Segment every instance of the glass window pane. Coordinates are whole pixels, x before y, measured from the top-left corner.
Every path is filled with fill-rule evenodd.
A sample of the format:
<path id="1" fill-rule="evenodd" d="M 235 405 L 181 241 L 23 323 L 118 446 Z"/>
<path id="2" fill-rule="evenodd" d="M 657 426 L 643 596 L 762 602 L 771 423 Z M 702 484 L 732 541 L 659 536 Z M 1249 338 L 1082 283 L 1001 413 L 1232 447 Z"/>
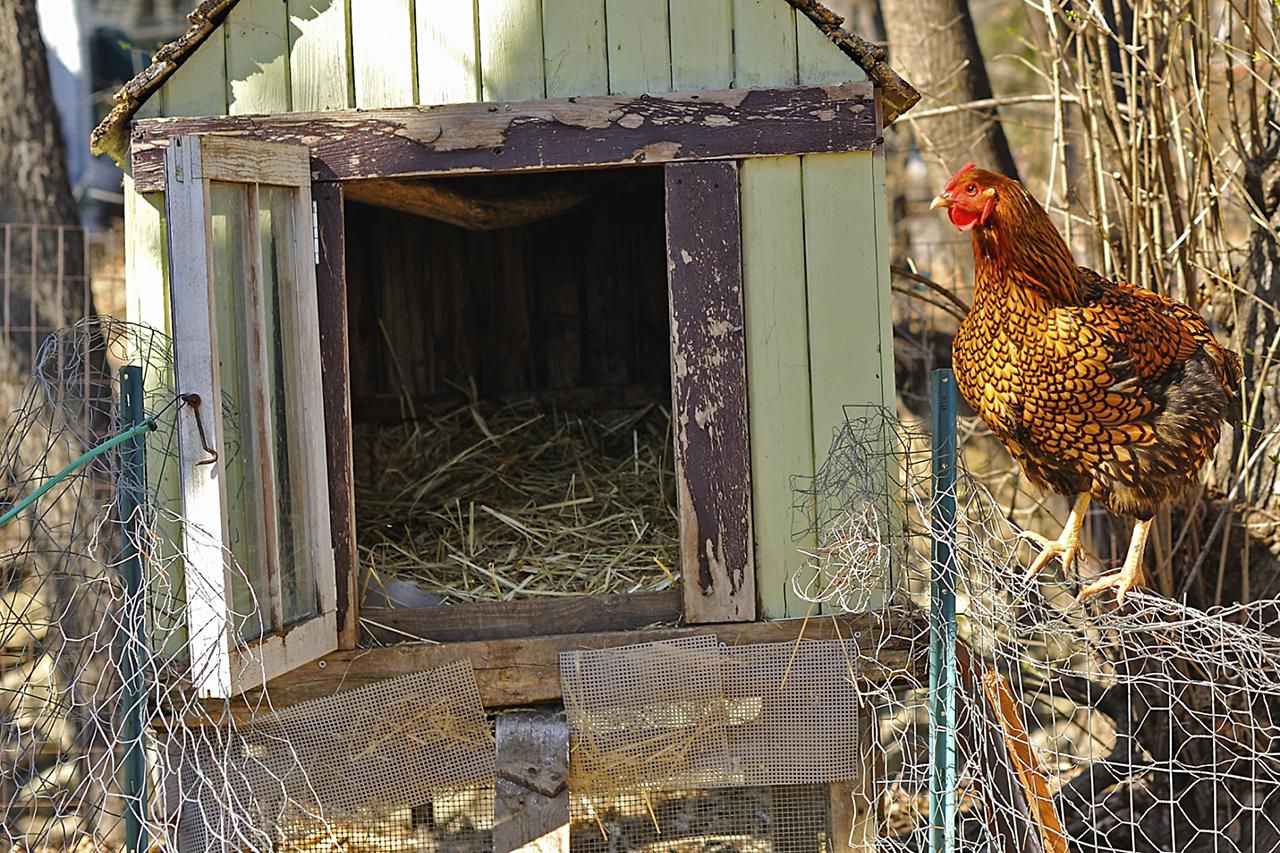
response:
<path id="1" fill-rule="evenodd" d="M 295 364 L 287 355 L 295 352 L 297 286 L 295 274 L 294 208 L 296 189 L 263 185 L 259 189 L 259 223 L 263 262 L 268 374 L 271 387 L 274 469 L 277 473 L 275 495 L 278 527 L 277 536 L 283 614 L 285 625 L 317 614 L 317 588 L 306 545 L 305 500 L 306 476 L 298 383 L 294 380 Z"/>
<path id="2" fill-rule="evenodd" d="M 255 473 L 264 469 L 255 463 L 253 396 L 247 352 L 249 320 L 246 293 L 249 271 L 249 206 L 246 186 L 212 181 L 210 189 L 210 206 L 212 235 L 214 306 L 223 414 L 222 457 L 227 483 L 227 526 L 228 546 L 235 563 L 230 573 L 232 619 L 237 635 L 246 641 L 261 636 L 271 622 L 262 615 L 269 612 L 270 594 L 260 484 Z"/>

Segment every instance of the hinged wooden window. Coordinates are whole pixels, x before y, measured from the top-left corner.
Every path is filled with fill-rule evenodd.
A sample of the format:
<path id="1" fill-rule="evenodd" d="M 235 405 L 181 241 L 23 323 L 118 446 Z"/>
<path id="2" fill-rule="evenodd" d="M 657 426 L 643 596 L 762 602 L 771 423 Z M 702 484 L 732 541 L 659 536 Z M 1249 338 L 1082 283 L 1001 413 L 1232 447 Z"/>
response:
<path id="1" fill-rule="evenodd" d="M 176 389 L 189 402 L 179 416 L 178 432 L 183 501 L 186 600 L 193 682 L 202 696 L 234 695 L 333 650 L 337 644 L 335 578 L 330 532 L 314 257 L 314 230 L 307 148 L 211 136 L 185 136 L 171 139 L 165 161 Z"/>

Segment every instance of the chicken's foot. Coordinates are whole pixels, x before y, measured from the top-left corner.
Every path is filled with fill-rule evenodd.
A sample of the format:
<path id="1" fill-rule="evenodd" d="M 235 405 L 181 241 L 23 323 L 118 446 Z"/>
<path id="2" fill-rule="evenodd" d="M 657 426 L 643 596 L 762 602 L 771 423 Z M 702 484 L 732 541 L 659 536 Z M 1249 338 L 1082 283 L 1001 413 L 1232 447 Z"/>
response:
<path id="1" fill-rule="evenodd" d="M 1068 569 L 1081 551 L 1080 535 L 1090 501 L 1090 494 L 1086 492 L 1078 495 L 1060 537 L 1056 540 L 1050 540 L 1040 534 L 1030 531 L 1022 531 L 1019 536 L 1034 542 L 1040 546 L 1042 550 L 1033 561 L 1026 575 L 1028 581 L 1032 579 L 1055 558 L 1062 557 L 1064 569 Z"/>
<path id="2" fill-rule="evenodd" d="M 1106 575 L 1083 588 L 1077 597 L 1077 602 L 1114 587 L 1116 590 L 1117 604 L 1122 605 L 1127 593 L 1136 586 L 1145 584 L 1143 561 L 1148 535 L 1152 520 L 1136 520 L 1126 560 L 1120 571 Z"/>

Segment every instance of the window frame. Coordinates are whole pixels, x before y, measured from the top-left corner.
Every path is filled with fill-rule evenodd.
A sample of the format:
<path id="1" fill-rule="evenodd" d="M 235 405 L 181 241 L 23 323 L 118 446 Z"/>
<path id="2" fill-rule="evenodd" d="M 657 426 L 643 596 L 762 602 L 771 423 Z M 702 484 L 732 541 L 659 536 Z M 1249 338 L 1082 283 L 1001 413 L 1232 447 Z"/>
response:
<path id="1" fill-rule="evenodd" d="M 196 396 L 201 403 L 184 405 L 178 417 L 178 452 L 183 511 L 186 603 L 192 683 L 201 698 L 226 698 L 244 692 L 338 648 L 337 594 L 329 502 L 309 151 L 305 146 L 254 141 L 214 135 L 184 135 L 171 139 L 165 153 L 165 192 L 170 268 L 170 300 L 176 392 Z M 265 449 L 274 434 L 268 366 L 263 256 L 258 216 L 258 186 L 284 187 L 292 192 L 291 276 L 281 278 L 281 301 L 290 301 L 284 371 L 297 396 L 289 414 L 303 440 L 289 442 L 290 458 L 297 458 L 300 483 L 292 483 L 295 497 L 302 502 L 302 580 L 316 585 L 316 615 L 285 625 L 278 554 L 269 547 L 266 570 L 270 594 L 262 601 L 264 632 L 257 640 L 241 641 L 232 628 L 228 493 L 222 406 L 207 403 L 221 400 L 210 187 L 212 181 L 244 185 L 247 211 L 243 244 L 249 248 L 244 297 L 249 334 L 243 343 L 253 384 L 245 394 L 257 397 L 247 431 L 254 447 L 242 449 L 253 458 L 275 458 Z M 279 528 L 274 491 L 286 476 L 273 467 L 269 476 L 245 484 L 257 489 L 268 546 Z M 215 460 L 205 448 L 206 441 L 217 455 Z"/>

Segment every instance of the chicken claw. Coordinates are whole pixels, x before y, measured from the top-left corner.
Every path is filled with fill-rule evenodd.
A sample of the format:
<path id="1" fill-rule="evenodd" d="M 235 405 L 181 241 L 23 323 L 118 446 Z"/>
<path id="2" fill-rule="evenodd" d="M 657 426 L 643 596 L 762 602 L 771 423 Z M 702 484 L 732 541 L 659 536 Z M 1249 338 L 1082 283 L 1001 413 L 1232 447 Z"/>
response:
<path id="1" fill-rule="evenodd" d="M 1041 550 L 1032 563 L 1025 577 L 1029 582 L 1056 558 L 1062 558 L 1064 568 L 1068 568 L 1081 552 L 1080 535 L 1090 499 L 1088 492 L 1078 495 L 1059 539 L 1053 540 L 1031 531 L 1021 531 L 1019 537 L 1033 542 L 1040 546 Z"/>
<path id="2" fill-rule="evenodd" d="M 1084 587 L 1076 598 L 1078 602 L 1111 588 L 1115 588 L 1117 605 L 1123 605 L 1127 593 L 1135 587 L 1146 583 L 1142 565 L 1146 542 L 1151 522 L 1150 520 L 1137 520 L 1135 524 L 1128 553 L 1120 571 L 1106 575 Z"/>

